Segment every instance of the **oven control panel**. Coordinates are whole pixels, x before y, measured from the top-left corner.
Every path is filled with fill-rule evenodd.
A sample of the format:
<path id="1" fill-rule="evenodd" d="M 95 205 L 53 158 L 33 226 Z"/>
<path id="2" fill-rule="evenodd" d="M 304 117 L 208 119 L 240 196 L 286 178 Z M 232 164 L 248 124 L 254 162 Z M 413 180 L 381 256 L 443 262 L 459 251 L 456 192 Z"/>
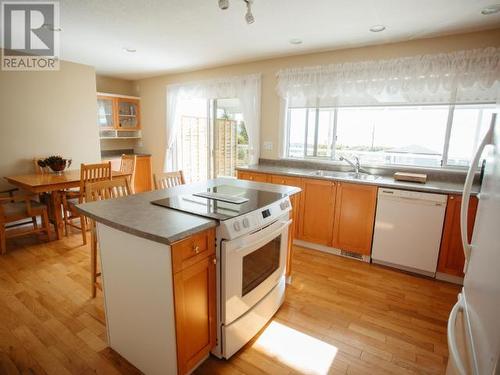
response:
<path id="1" fill-rule="evenodd" d="M 291 204 L 288 196 L 278 201 L 264 207 L 241 216 L 221 221 L 219 229 L 221 237 L 228 240 L 233 239 L 252 232 L 261 228 L 271 223 L 291 210 Z"/>

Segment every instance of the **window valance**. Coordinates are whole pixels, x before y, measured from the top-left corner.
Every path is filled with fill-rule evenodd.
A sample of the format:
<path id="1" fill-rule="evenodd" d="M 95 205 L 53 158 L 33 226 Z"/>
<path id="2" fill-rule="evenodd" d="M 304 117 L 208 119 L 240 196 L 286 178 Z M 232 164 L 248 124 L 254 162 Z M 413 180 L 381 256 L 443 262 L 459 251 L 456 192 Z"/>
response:
<path id="1" fill-rule="evenodd" d="M 366 105 L 382 103 L 442 103 L 465 102 L 500 102 L 500 48 L 488 47 L 489 48 L 466 50 L 448 53 L 422 55 L 385 60 L 375 60 L 343 63 L 321 66 L 285 69 L 278 72 L 278 92 L 281 97 L 295 104 L 312 105 L 319 101 L 324 105 Z"/>

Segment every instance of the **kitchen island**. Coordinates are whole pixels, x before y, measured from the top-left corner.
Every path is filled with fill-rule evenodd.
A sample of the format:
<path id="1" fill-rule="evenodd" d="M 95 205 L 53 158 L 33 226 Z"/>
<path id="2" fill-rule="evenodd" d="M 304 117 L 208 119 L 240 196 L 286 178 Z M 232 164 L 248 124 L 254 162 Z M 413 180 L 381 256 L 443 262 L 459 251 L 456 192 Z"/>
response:
<path id="1" fill-rule="evenodd" d="M 217 339 L 216 320 L 216 272 L 215 231 L 218 221 L 151 204 L 152 201 L 205 191 L 209 188 L 222 185 L 245 189 L 253 189 L 288 196 L 301 191 L 294 187 L 222 178 L 213 180 L 135 195 L 119 199 L 82 204 L 78 208 L 82 213 L 97 222 L 109 346 L 146 374 L 183 374 L 191 371 L 208 356 Z"/>

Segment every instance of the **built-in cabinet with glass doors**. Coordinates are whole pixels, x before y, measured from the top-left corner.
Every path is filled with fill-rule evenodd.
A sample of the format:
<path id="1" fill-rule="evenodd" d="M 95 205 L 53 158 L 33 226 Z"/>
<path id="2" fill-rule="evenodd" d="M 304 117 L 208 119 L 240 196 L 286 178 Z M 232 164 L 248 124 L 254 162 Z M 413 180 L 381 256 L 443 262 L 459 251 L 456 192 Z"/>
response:
<path id="1" fill-rule="evenodd" d="M 141 123 L 140 120 L 140 98 L 135 97 L 98 93 L 97 98 L 97 118 L 101 139 L 114 138 L 140 138 Z"/>

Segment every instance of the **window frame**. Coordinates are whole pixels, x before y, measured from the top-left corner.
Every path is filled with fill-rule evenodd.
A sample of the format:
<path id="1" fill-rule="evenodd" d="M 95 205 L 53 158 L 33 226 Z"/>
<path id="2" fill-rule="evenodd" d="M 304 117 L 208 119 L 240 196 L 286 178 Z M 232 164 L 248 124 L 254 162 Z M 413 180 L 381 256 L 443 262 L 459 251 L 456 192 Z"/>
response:
<path id="1" fill-rule="evenodd" d="M 304 160 L 323 162 L 340 163 L 337 154 L 336 146 L 337 142 L 338 118 L 338 110 L 342 108 L 398 107 L 448 106 L 448 113 L 445 132 L 445 137 L 444 141 L 440 166 L 432 167 L 416 164 L 392 164 L 388 163 L 378 164 L 365 164 L 368 168 L 369 166 L 380 167 L 394 167 L 401 166 L 420 169 L 445 169 L 466 170 L 470 166 L 465 166 L 452 164 L 448 164 L 449 149 L 452 132 L 454 116 L 456 107 L 464 105 L 477 106 L 495 106 L 496 102 L 475 102 L 439 103 L 411 103 L 364 105 L 322 106 L 318 104 L 314 106 L 291 106 L 287 101 L 283 102 L 285 118 L 284 124 L 285 128 L 285 145 L 283 145 L 283 159 Z M 304 146 L 303 157 L 290 156 L 290 136 L 291 116 L 290 111 L 293 109 L 305 109 L 306 119 Z M 332 135 L 333 136 L 332 143 L 331 157 L 317 157 L 319 113 L 322 109 L 328 109 L 332 110 L 334 115 Z M 315 133 L 313 149 L 313 156 L 307 156 L 307 142 L 309 110 L 316 110 L 315 123 Z"/>

